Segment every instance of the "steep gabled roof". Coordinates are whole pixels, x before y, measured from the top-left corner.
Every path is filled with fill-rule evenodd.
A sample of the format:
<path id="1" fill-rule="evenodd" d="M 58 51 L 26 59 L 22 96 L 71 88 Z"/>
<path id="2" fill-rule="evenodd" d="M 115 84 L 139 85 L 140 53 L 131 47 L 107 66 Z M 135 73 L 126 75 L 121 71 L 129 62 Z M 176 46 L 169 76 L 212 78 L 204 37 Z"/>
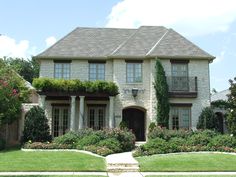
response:
<path id="1" fill-rule="evenodd" d="M 73 58 L 87 58 L 91 57 L 97 58 L 106 57 L 111 54 L 114 50 L 118 48 L 120 44 L 129 38 L 137 29 L 128 29 L 102 28 L 76 28 L 76 29 L 60 40 L 55 44 L 51 47 L 42 53 L 37 56 L 37 58 L 59 57 L 64 58 L 64 57 Z"/>
<path id="2" fill-rule="evenodd" d="M 40 54 L 35 57 L 40 59 L 47 58 L 64 58 L 62 59 L 71 58 L 85 59 L 89 58 L 94 59 L 105 58 L 147 58 L 151 57 L 168 58 L 192 58 L 207 59 L 211 60 L 215 58 L 214 57 L 201 49 L 172 29 L 168 29 L 162 26 L 142 26 L 137 29 L 104 28 L 77 28 L 59 41 L 51 47 L 46 50 Z"/>
<path id="3" fill-rule="evenodd" d="M 149 55 L 150 56 L 168 57 L 173 58 L 173 57 L 180 58 L 189 58 L 190 56 L 193 58 L 204 58 L 209 59 L 213 57 L 209 54 L 201 49 L 197 46 L 175 31 L 173 29 L 169 29 L 167 33 L 165 35 L 156 46 Z"/>

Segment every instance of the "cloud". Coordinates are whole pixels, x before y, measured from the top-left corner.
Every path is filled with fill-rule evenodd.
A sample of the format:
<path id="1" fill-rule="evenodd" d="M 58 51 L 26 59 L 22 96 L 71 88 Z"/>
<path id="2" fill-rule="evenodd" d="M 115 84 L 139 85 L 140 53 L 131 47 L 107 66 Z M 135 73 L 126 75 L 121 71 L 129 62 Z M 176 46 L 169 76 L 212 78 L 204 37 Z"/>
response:
<path id="1" fill-rule="evenodd" d="M 0 35 L 0 57 L 13 57 L 26 58 L 34 54 L 36 50 L 36 47 L 29 48 L 29 41 L 27 40 L 22 40 L 18 42 L 16 42 L 16 40 L 8 36 L 4 35 Z"/>
<path id="2" fill-rule="evenodd" d="M 236 18 L 236 0 L 228 0 L 226 1 L 218 0 L 164 0 L 124 0 L 114 5 L 111 12 L 108 17 L 108 20 L 106 26 L 109 27 L 119 27 L 130 28 L 137 27 L 141 25 L 162 25 L 167 27 L 171 27 L 184 34 L 188 36 L 194 36 L 205 35 L 210 33 L 219 32 L 224 32 L 228 30 L 231 24 Z"/>
<path id="3" fill-rule="evenodd" d="M 216 56 L 216 58 L 213 63 L 216 64 L 214 63 L 218 63 L 222 61 L 225 57 L 226 52 L 224 49 L 223 52 L 222 50 L 218 56 Z"/>
<path id="4" fill-rule="evenodd" d="M 54 36 L 51 36 L 49 37 L 45 40 L 47 48 L 48 47 L 49 47 L 56 43 L 57 40 L 56 39 Z"/>

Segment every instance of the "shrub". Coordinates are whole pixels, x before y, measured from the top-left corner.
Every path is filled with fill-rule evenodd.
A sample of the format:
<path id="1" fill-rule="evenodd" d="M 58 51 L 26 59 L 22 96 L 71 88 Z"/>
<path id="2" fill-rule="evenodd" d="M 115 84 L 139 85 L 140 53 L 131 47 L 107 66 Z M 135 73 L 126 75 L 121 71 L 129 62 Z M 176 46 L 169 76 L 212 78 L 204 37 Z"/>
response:
<path id="1" fill-rule="evenodd" d="M 199 117 L 199 119 L 197 125 L 197 129 L 206 129 L 215 130 L 219 131 L 219 123 L 215 114 L 212 108 L 211 107 L 207 107 L 203 109 Z"/>
<path id="2" fill-rule="evenodd" d="M 104 133 L 106 133 L 107 137 L 113 138 L 117 139 L 120 143 L 122 151 L 132 151 L 130 150 L 134 149 L 135 145 L 135 135 L 130 131 L 126 130 L 122 130 L 115 128 L 116 129 L 107 130 L 106 129 Z"/>
<path id="3" fill-rule="evenodd" d="M 165 128 L 162 128 L 158 126 L 157 127 L 153 127 L 155 128 L 150 132 L 149 131 L 148 138 L 150 139 L 161 138 L 167 140 L 168 140 L 174 137 L 186 138 L 192 135 L 193 133 L 192 131 L 180 129 L 181 130 L 169 130 Z"/>
<path id="4" fill-rule="evenodd" d="M 156 126 L 155 122 L 151 122 L 149 125 L 149 129 L 148 127 L 149 132 L 152 132 Z"/>
<path id="5" fill-rule="evenodd" d="M 236 148 L 236 138 L 228 135 L 219 135 L 217 136 L 212 139 L 211 140 L 209 144 L 210 147 L 219 147 L 223 146 L 231 148 Z"/>
<path id="6" fill-rule="evenodd" d="M 5 140 L 0 138 L 0 150 L 4 150 L 5 149 L 6 141 Z"/>
<path id="7" fill-rule="evenodd" d="M 64 145 L 72 145 L 72 147 L 74 147 L 75 149 L 77 141 L 79 140 L 78 136 L 79 135 L 74 132 L 69 132 L 61 136 L 57 137 L 53 140 L 54 143 Z"/>
<path id="8" fill-rule="evenodd" d="M 186 144 L 193 146 L 199 145 L 204 146 L 205 146 L 210 142 L 211 138 L 211 137 L 205 135 L 200 133 L 197 133 L 188 138 Z"/>
<path id="9" fill-rule="evenodd" d="M 127 122 L 122 120 L 119 125 L 119 127 L 122 131 L 123 130 L 128 128 L 128 126 Z"/>
<path id="10" fill-rule="evenodd" d="M 159 138 L 155 138 L 157 139 L 153 139 L 149 141 L 141 147 L 144 152 L 144 154 L 148 155 L 157 154 L 161 154 L 168 153 L 169 151 L 169 146 L 166 140 Z"/>
<path id="11" fill-rule="evenodd" d="M 122 152 L 121 146 L 119 141 L 117 139 L 113 138 L 109 138 L 104 140 L 103 140 L 98 143 L 98 146 L 102 147 L 106 147 L 113 151 L 114 152 L 119 153 L 117 152 Z"/>
<path id="12" fill-rule="evenodd" d="M 115 152 L 110 149 L 106 147 L 102 146 L 90 145 L 91 146 L 86 146 L 84 149 L 84 150 L 92 152 L 102 156 L 106 156 L 110 154 L 112 154 Z"/>
<path id="13" fill-rule="evenodd" d="M 97 144 L 100 140 L 99 136 L 98 136 L 94 134 L 90 135 L 84 137 L 80 140 L 77 142 L 77 147 L 78 149 L 82 149 L 86 146 L 93 145 Z"/>
<path id="14" fill-rule="evenodd" d="M 170 144 L 174 144 L 178 146 L 184 146 L 182 145 L 186 144 L 186 140 L 184 138 L 174 137 L 175 138 L 172 138 L 168 141 Z"/>
<path id="15" fill-rule="evenodd" d="M 26 113 L 25 122 L 23 134 L 23 142 L 26 142 L 30 140 L 33 142 L 42 142 L 51 141 L 51 137 L 49 129 L 48 120 L 43 109 L 41 107 L 37 106 L 36 106 L 32 108 Z"/>

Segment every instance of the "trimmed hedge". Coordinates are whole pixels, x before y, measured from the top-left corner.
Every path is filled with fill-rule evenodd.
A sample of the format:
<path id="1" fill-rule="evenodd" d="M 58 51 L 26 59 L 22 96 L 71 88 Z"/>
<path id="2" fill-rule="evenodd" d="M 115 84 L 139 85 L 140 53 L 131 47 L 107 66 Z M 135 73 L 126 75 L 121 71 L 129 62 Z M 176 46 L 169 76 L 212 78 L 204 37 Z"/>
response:
<path id="1" fill-rule="evenodd" d="M 4 139 L 0 138 L 0 151 L 5 149 L 6 141 Z"/>
<path id="2" fill-rule="evenodd" d="M 135 148 L 135 137 L 132 133 L 132 132 L 125 129 L 126 130 L 115 129 L 103 130 L 95 131 L 91 129 L 82 129 L 84 130 L 79 130 L 77 133 L 73 132 L 69 132 L 62 136 L 55 138 L 52 143 L 46 142 L 47 143 L 33 142 L 27 142 L 24 146 L 24 148 L 33 149 L 74 149 L 85 150 L 93 152 L 97 154 L 105 156 L 113 153 L 117 153 L 121 152 L 130 151 Z"/>
<path id="3" fill-rule="evenodd" d="M 81 81 L 77 79 L 67 80 L 61 79 L 41 78 L 35 78 L 33 81 L 33 85 L 36 89 L 41 91 L 44 92 L 56 91 L 59 92 L 69 92 L 74 93 L 72 92 L 89 93 L 103 93 L 111 95 L 115 95 L 119 94 L 118 87 L 115 83 L 111 82 L 103 81 Z"/>
<path id="4" fill-rule="evenodd" d="M 192 132 L 193 131 L 175 130 L 171 130 L 163 129 L 159 127 L 155 127 L 149 134 L 149 139 L 147 143 L 137 148 L 133 155 L 136 156 L 140 156 L 157 154 L 161 154 L 179 152 L 186 152 L 209 151 L 213 151 L 232 152 L 236 152 L 236 137 L 228 135 L 222 135 L 213 131 L 209 130 Z"/>

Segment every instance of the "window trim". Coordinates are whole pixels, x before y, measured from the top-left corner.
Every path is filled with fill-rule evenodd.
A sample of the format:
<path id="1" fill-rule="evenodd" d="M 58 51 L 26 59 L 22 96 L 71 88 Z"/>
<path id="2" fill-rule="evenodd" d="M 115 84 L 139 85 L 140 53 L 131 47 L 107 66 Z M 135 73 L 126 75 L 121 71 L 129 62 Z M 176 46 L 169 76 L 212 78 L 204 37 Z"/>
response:
<path id="1" fill-rule="evenodd" d="M 143 63 L 142 65 L 143 61 L 141 60 L 126 60 L 126 83 L 129 84 L 142 84 L 143 82 Z M 132 82 L 128 82 L 128 64 L 140 64 L 141 66 L 141 81 L 139 82 L 134 82 L 136 81 Z M 133 65 L 133 70 L 134 80 L 135 78 L 135 67 L 134 66 L 136 65 Z"/>
<path id="2" fill-rule="evenodd" d="M 103 61 L 99 62 L 95 62 L 89 61 L 88 64 L 89 62 L 88 71 L 88 80 L 91 81 L 101 80 L 97 78 L 98 74 L 98 65 L 102 65 L 100 64 L 104 65 L 104 79 L 103 79 L 105 82 L 106 78 L 106 62 L 101 62 Z M 95 80 L 91 80 L 90 77 L 90 64 L 95 64 L 96 66 L 96 79 Z"/>
<path id="3" fill-rule="evenodd" d="M 176 109 L 177 107 L 178 111 L 178 117 L 179 115 L 179 109 L 188 108 L 189 110 L 189 125 L 188 129 L 189 131 L 192 127 L 192 103 L 171 103 L 170 105 L 171 107 L 169 117 L 169 129 L 173 129 L 173 125 L 172 114 L 172 109 L 174 108 Z M 180 120 L 182 120 L 180 116 L 178 119 L 179 123 L 178 127 L 180 128 L 178 129 L 181 129 L 180 122 Z"/>
<path id="4" fill-rule="evenodd" d="M 71 77 L 71 63 L 69 62 L 55 62 L 54 60 L 54 79 L 62 79 L 69 80 Z M 60 78 L 56 78 L 56 64 L 61 64 L 62 66 L 61 75 L 63 76 Z M 67 78 L 62 77 L 64 76 L 64 65 L 67 64 L 69 65 L 69 77 Z"/>

